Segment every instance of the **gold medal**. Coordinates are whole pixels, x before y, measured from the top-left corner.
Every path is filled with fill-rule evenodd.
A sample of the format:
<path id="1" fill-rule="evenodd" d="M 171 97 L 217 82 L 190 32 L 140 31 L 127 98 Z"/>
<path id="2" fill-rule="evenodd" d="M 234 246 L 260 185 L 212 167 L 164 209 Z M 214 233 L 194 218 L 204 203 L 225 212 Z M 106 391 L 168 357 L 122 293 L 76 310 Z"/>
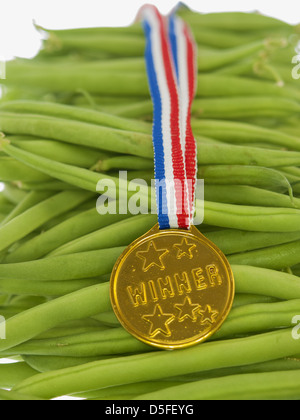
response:
<path id="1" fill-rule="evenodd" d="M 234 295 L 234 281 L 232 271 L 226 258 L 222 252 L 193 226 L 189 230 L 177 229 L 160 230 L 157 224 L 147 233 L 132 243 L 117 260 L 111 276 L 111 286 L 110 290 L 113 309 L 118 319 L 125 329 L 138 339 L 148 344 L 159 348 L 170 349 L 183 348 L 204 341 L 218 330 L 226 318 L 232 306 Z"/>

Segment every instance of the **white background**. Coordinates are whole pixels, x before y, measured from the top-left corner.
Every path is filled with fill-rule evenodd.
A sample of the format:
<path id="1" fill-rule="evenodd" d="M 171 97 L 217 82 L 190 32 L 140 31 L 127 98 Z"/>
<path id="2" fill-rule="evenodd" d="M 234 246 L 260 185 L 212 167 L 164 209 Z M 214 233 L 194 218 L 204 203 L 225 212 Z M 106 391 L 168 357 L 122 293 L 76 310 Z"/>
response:
<path id="1" fill-rule="evenodd" d="M 46 28 L 59 29 L 76 27 L 107 26 L 126 26 L 133 22 L 139 9 L 145 2 L 140 0 L 10 0 L 2 0 L 0 14 L 0 57 L 8 59 L 14 56 L 31 57 L 37 52 L 40 46 L 40 36 L 33 26 L 33 21 Z M 290 23 L 300 23 L 300 8 L 298 0 L 273 1 L 267 0 L 211 0 L 207 1 L 193 0 L 185 0 L 185 4 L 194 10 L 202 12 L 229 11 L 257 11 L 286 21 Z M 157 6 L 162 14 L 167 14 L 178 2 L 174 0 L 156 0 L 147 2 Z"/>

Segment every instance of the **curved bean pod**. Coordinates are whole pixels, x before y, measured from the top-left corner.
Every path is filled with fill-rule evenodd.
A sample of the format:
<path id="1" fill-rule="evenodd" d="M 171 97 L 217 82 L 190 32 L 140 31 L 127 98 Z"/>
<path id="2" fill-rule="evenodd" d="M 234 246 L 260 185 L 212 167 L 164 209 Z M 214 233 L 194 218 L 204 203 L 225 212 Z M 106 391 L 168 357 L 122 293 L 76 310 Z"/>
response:
<path id="1" fill-rule="evenodd" d="M 279 400 L 298 398 L 299 394 L 300 380 L 300 371 L 296 371 L 259 373 L 251 373 L 229 376 L 221 378 L 209 379 L 159 390 L 159 391 L 141 395 L 132 399 L 151 400 L 171 400 L 175 399 L 222 400 L 266 400 L 270 399 Z"/>
<path id="2" fill-rule="evenodd" d="M 45 255 L 67 243 L 71 242 L 78 238 L 83 237 L 88 234 L 104 227 L 108 227 L 111 223 L 116 223 L 131 216 L 128 214 L 124 215 L 116 214 L 111 215 L 109 214 L 99 215 L 95 208 L 92 208 L 75 215 L 72 217 L 67 217 L 62 222 L 43 232 L 39 235 L 29 240 L 22 244 L 15 250 L 9 254 L 7 256 L 3 261 L 7 263 L 34 260 L 45 256 Z"/>
<path id="3" fill-rule="evenodd" d="M 11 388 L 19 382 L 25 379 L 38 373 L 37 371 L 29 366 L 23 362 L 17 362 L 19 363 L 0 364 L 0 387 L 7 388 Z"/>
<path id="4" fill-rule="evenodd" d="M 299 347 L 299 343 L 291 337 L 291 329 L 278 331 L 251 336 L 246 338 L 220 341 L 207 343 L 179 351 L 167 352 L 157 351 L 145 354 L 117 358 L 103 362 L 95 362 L 80 366 L 39 374 L 18 384 L 13 390 L 20 392 L 26 392 L 40 397 L 49 398 L 88 390 L 138 382 L 142 382 L 146 376 L 150 381 L 194 372 L 196 365 L 199 372 L 224 367 L 237 366 L 277 359 L 283 357 L 289 356 L 295 353 Z"/>
<path id="5" fill-rule="evenodd" d="M 0 251 L 1 251 L 7 248 L 15 242 L 23 238 L 28 234 L 32 232 L 43 224 L 57 215 L 61 214 L 73 208 L 82 203 L 92 196 L 91 194 L 84 191 L 79 191 L 77 192 L 63 192 L 47 199 L 27 210 L 23 213 L 16 217 L 6 224 L 0 227 Z"/>
<path id="6" fill-rule="evenodd" d="M 240 265 L 248 265 L 267 268 L 278 270 L 295 265 L 300 263 L 300 240 L 275 246 L 274 246 L 259 250 L 255 250 L 247 252 L 229 256 L 228 259 L 231 264 Z"/>
<path id="7" fill-rule="evenodd" d="M 0 105 L 0 110 L 3 110 L 11 112 L 16 112 L 49 116 L 80 121 L 123 130 L 134 131 L 147 134 L 151 134 L 151 124 L 141 121 L 124 118 L 90 109 L 82 108 L 78 108 L 73 106 L 47 102 L 19 100 L 16 101 L 6 102 Z M 124 70 L 124 59 L 120 63 Z M 114 59 L 112 63 L 116 63 Z"/>

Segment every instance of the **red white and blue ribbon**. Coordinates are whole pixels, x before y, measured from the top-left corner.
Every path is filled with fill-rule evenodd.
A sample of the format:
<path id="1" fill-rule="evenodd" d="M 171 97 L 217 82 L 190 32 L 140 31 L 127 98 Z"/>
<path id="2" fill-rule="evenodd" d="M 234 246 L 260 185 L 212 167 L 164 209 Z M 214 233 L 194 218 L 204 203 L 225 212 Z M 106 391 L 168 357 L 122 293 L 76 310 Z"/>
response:
<path id="1" fill-rule="evenodd" d="M 190 119 L 192 102 L 196 91 L 197 70 L 196 49 L 192 34 L 184 21 L 174 14 L 167 17 L 161 15 L 154 6 L 146 5 L 141 9 L 140 14 L 143 23 L 146 40 L 146 46 L 145 55 L 148 79 L 153 105 L 153 138 L 157 210 L 160 229 L 176 228 L 187 229 L 193 224 L 193 218 L 195 207 L 195 195 L 197 172 L 197 154 L 196 143 L 192 131 Z"/>

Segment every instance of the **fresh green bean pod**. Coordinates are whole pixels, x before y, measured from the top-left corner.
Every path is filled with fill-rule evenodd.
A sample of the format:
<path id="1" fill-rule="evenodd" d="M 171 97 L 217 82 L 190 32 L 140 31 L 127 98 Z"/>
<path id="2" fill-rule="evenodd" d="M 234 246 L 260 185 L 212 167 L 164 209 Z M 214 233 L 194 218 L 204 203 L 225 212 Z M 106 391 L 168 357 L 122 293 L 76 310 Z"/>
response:
<path id="1" fill-rule="evenodd" d="M 275 361 L 256 364 L 238 367 L 213 370 L 209 372 L 199 373 L 181 376 L 163 380 L 158 382 L 145 382 L 133 384 L 116 386 L 108 389 L 102 389 L 78 394 L 77 396 L 81 398 L 106 399 L 104 400 L 111 399 L 113 395 L 115 399 L 124 399 L 128 399 L 125 395 L 130 395 L 129 400 L 140 395 L 142 389 L 148 392 L 158 391 L 161 389 L 165 389 L 175 385 L 177 380 L 178 385 L 187 382 L 193 382 L 201 379 L 218 378 L 231 375 L 246 373 L 282 371 L 288 370 L 299 369 L 299 362 L 287 359 L 280 359 Z"/>
<path id="2" fill-rule="evenodd" d="M 7 401 L 33 401 L 44 400 L 31 395 L 26 395 L 22 393 L 0 389 L 0 400 Z"/>
<path id="3" fill-rule="evenodd" d="M 277 98 L 275 102 L 273 97 L 230 97 L 228 98 L 222 98 L 198 99 L 194 101 L 193 108 L 193 112 L 200 118 L 208 119 L 235 120 L 235 121 L 242 120 L 246 121 L 254 117 L 275 117 L 277 120 L 284 119 L 293 115 L 299 115 L 300 109 L 300 104 L 294 100 L 282 98 Z"/>
<path id="4" fill-rule="evenodd" d="M 154 349 L 150 346 L 139 341 L 134 338 L 122 328 L 112 328 L 96 331 L 88 332 L 71 336 L 55 338 L 32 340 L 7 350 L 5 354 L 14 355 L 42 355 L 76 357 L 95 357 L 105 355 L 148 352 Z M 251 334 L 286 327 L 290 327 L 292 318 L 299 312 L 300 304 L 300 299 L 295 299 L 283 302 L 250 304 L 233 309 L 219 331 L 214 334 L 212 340 L 226 339 L 243 334 Z"/>
<path id="5" fill-rule="evenodd" d="M 252 293 L 259 294 L 266 296 L 271 296 L 280 299 L 300 299 L 300 286 L 299 277 L 279 271 L 258 267 L 243 265 L 232 265 L 232 269 L 234 274 L 236 285 L 236 289 L 237 293 L 241 293 L 252 294 Z"/>
<path id="6" fill-rule="evenodd" d="M 145 394 L 141 394 L 135 399 L 148 400 L 174 400 L 179 398 L 186 400 L 233 400 L 286 400 L 299 399 L 300 373 L 297 369 L 296 371 L 288 371 L 248 374 L 228 376 L 221 378 L 209 379 L 197 382 L 193 382 L 186 384 L 163 389 L 156 392 Z"/>
<path id="7" fill-rule="evenodd" d="M 82 203 L 91 197 L 91 193 L 87 193 L 86 191 L 81 191 L 77 192 L 63 192 L 49 198 L 48 198 L 25 211 L 25 212 L 16 217 L 6 224 L 0 227 L 0 251 L 3 251 L 15 242 L 23 238 L 28 234 L 32 232 L 43 224 L 57 215 L 61 214 L 73 208 Z"/>
<path id="8" fill-rule="evenodd" d="M 79 213 L 72 217 L 68 217 L 60 223 L 28 241 L 21 245 L 4 259 L 5 263 L 28 261 L 40 258 L 59 248 L 65 244 L 72 242 L 78 238 L 84 237 L 90 233 L 109 226 L 110 224 L 115 223 L 128 218 L 130 215 L 115 214 L 111 215 L 109 213 L 100 216 L 96 209 L 94 208 Z"/>
<path id="9" fill-rule="evenodd" d="M 245 230 L 265 232 L 295 232 L 295 227 L 299 225 L 297 221 L 299 214 L 299 210 L 297 209 L 270 207 L 262 207 L 235 205 L 204 201 L 204 223 L 210 225 Z M 198 205 L 198 200 L 196 200 L 196 208 Z"/>
<path id="10" fill-rule="evenodd" d="M 31 340 L 10 349 L 4 353 L 12 355 L 20 354 L 25 355 L 42 355 L 68 357 L 93 357 L 106 356 L 131 353 L 148 352 L 153 349 L 148 345 L 139 341 L 133 337 L 122 328 L 111 328 L 103 331 L 89 332 L 72 336 L 58 338 L 38 340 Z"/>
<path id="11" fill-rule="evenodd" d="M 289 196 L 264 189 L 246 185 L 221 185 L 205 184 L 205 199 L 208 201 L 231 204 L 244 205 L 267 207 L 296 208 L 294 207 L 300 208 L 300 199 L 294 196 L 292 200 Z"/>
<path id="12" fill-rule="evenodd" d="M 23 362 L 17 362 L 19 363 L 0 364 L 0 388 L 11 388 L 19 382 L 29 377 L 34 375 L 38 372 Z"/>
<path id="13" fill-rule="evenodd" d="M 150 381 L 195 372 L 195 365 L 198 371 L 205 371 L 217 368 L 244 365 L 272 360 L 291 355 L 295 353 L 299 347 L 299 343 L 292 338 L 291 328 L 278 331 L 256 335 L 245 338 L 206 343 L 179 351 L 167 352 L 157 351 L 145 354 L 117 358 L 104 361 L 90 363 L 76 367 L 39 374 L 18 384 L 13 390 L 20 392 L 26 392 L 40 397 L 51 398 L 63 395 L 68 395 L 78 392 L 131 383 L 142 382 L 146 376 Z"/>
<path id="14" fill-rule="evenodd" d="M 64 282 L 54 280 L 41 282 L 35 281 L 26 281 L 18 279 L 13 281 L 6 279 L 0 279 L 0 291 L 3 293 L 10 294 L 14 293 L 22 295 L 30 295 L 54 297 L 58 297 L 66 295 L 80 290 L 81 289 L 95 285 L 96 285 L 102 282 L 102 276 L 98 276 L 94 278 L 81 279 L 75 280 L 72 279 L 63 281 Z M 105 282 L 107 279 L 105 276 Z"/>
<path id="15" fill-rule="evenodd" d="M 179 12 L 180 15 L 192 28 L 197 25 L 200 25 L 205 27 L 237 31 L 238 33 L 243 32 L 247 32 L 263 30 L 268 30 L 284 28 L 289 31 L 293 32 L 293 26 L 282 20 L 278 19 L 254 12 L 250 13 L 238 12 L 222 12 L 206 13 L 204 14 L 190 11 L 190 10 L 182 8 Z"/>
<path id="16" fill-rule="evenodd" d="M 269 268 L 277 270 L 283 269 L 300 263 L 300 240 L 288 243 L 274 246 L 258 250 L 255 250 L 229 256 L 229 261 L 231 264 L 242 265 L 248 265 L 260 267 Z"/>
<path id="17" fill-rule="evenodd" d="M 20 203 L 12 210 L 2 222 L 3 225 L 7 223 L 27 210 L 39 203 L 50 197 L 50 196 L 54 194 L 50 191 L 43 191 L 39 192 L 33 191 L 32 192 L 28 192 L 28 193 Z"/>
<path id="18" fill-rule="evenodd" d="M 153 227 L 157 221 L 157 216 L 148 214 L 146 215 L 140 215 L 115 223 L 84 236 L 83 236 L 62 246 L 57 248 L 47 256 L 51 257 L 95 250 L 119 246 L 128 245 Z"/>
<path id="19" fill-rule="evenodd" d="M 27 194 L 25 191 L 22 191 L 16 186 L 11 183 L 4 183 L 5 187 L 2 193 L 4 198 L 6 199 L 10 202 L 15 205 L 19 204 L 19 202 L 23 200 Z"/>
<path id="20" fill-rule="evenodd" d="M 95 361 L 101 359 L 103 357 L 90 357 L 86 358 L 76 357 L 48 356 L 24 355 L 22 357 L 27 364 L 31 367 L 39 372 L 45 372 L 55 370 L 64 369 L 64 368 L 77 366 Z M 103 359 L 106 358 L 104 355 Z"/>
<path id="21" fill-rule="evenodd" d="M 64 322 L 85 318 L 94 315 L 103 311 L 105 312 L 111 310 L 111 306 L 109 298 L 109 283 L 105 283 L 92 286 L 55 299 L 26 311 L 7 320 L 6 325 L 6 340 L 0 341 L 0 352 L 22 343 Z M 27 327 L 20 329 L 21 323 Z"/>
<path id="22" fill-rule="evenodd" d="M 240 165 L 233 166 L 225 165 L 214 165 L 212 166 L 202 166 L 198 167 L 198 178 L 204 179 L 205 183 L 211 184 L 240 185 L 248 185 L 283 192 L 288 191 L 291 198 L 292 198 L 292 188 L 286 177 L 280 172 L 274 169 L 256 166 Z"/>
<path id="23" fill-rule="evenodd" d="M 129 168 L 132 170 L 145 170 L 149 169 L 149 170 L 153 169 L 154 165 L 153 160 L 144 158 L 140 158 L 136 156 L 128 156 L 124 155 L 122 156 L 118 156 L 100 160 L 97 164 L 95 168 L 97 171 L 104 172 L 114 170 L 128 169 Z"/>
<path id="24" fill-rule="evenodd" d="M 28 135 L 39 136 L 84 146 L 111 151 L 119 153 L 129 153 L 134 154 L 134 150 L 141 152 L 144 148 L 144 156 L 150 156 L 151 152 L 153 155 L 151 136 L 148 134 L 126 131 L 84 122 L 49 116 L 19 113 L 0 112 L 1 119 L 0 122 L 0 129 L 7 134 Z"/>
<path id="25" fill-rule="evenodd" d="M 263 127 L 259 127 L 245 122 L 213 120 L 197 119 L 199 120 L 193 120 L 192 124 L 195 135 L 199 133 L 204 136 L 208 136 L 225 142 L 234 143 L 241 143 L 241 144 L 254 142 L 264 142 L 273 145 L 277 145 L 292 150 L 300 150 L 300 141 L 299 137 L 293 136 L 279 132 L 278 130 L 270 129 Z"/>
<path id="26" fill-rule="evenodd" d="M 98 150 L 72 144 L 67 144 L 62 142 L 45 139 L 39 140 L 36 139 L 30 140 L 25 139 L 21 136 L 8 136 L 7 139 L 14 145 L 23 150 L 51 159 L 64 163 L 81 167 L 88 168 L 92 167 L 98 160 L 110 158 L 109 153 L 105 153 Z"/>
<path id="27" fill-rule="evenodd" d="M 280 232 L 256 232 L 231 229 L 224 229 L 216 232 L 209 232 L 205 233 L 205 236 L 218 246 L 226 255 L 243 252 L 250 251 L 257 249 L 263 249 L 270 246 L 292 242 L 296 240 L 300 240 L 300 231 L 286 233 Z M 198 226 L 199 230 L 201 231 L 201 226 Z"/>
<path id="28" fill-rule="evenodd" d="M 118 117 L 111 114 L 104 113 L 90 109 L 82 108 L 54 103 L 35 101 L 18 100 L 18 101 L 5 102 L 0 105 L 0 109 L 5 111 L 29 114 L 43 115 L 85 122 L 123 130 L 134 131 L 147 134 L 151 134 L 151 124 L 141 121 Z M 121 63 L 123 69 L 123 60 Z"/>
<path id="29" fill-rule="evenodd" d="M 33 261 L 7 264 L 2 264 L 0 277 L 0 281 L 7 279 L 14 279 L 43 282 L 44 281 L 67 281 L 71 279 L 76 280 L 87 278 L 93 278 L 110 273 L 116 260 L 125 248 L 124 247 L 118 247 L 100 250 L 60 256 L 37 260 Z"/>
<path id="30" fill-rule="evenodd" d="M 1 182 L 14 181 L 23 180 L 26 182 L 32 182 L 49 181 L 50 177 L 34 169 L 27 166 L 13 158 L 9 156 L 0 156 L 0 178 Z"/>

